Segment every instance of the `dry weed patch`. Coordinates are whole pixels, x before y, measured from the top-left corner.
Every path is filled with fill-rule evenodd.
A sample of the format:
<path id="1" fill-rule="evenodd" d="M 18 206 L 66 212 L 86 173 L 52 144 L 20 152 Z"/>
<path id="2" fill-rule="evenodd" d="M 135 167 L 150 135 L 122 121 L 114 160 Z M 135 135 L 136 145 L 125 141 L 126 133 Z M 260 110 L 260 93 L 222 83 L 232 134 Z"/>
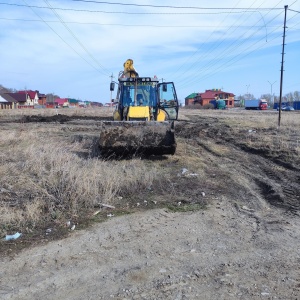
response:
<path id="1" fill-rule="evenodd" d="M 35 128 L 24 130 L 20 133 L 16 131 L 0 132 L 0 145 L 1 151 L 0 156 L 1 164 L 0 193 L 1 199 L 0 203 L 1 223 L 2 233 L 24 226 L 34 226 L 39 223 L 46 223 L 54 220 L 63 221 L 73 216 L 77 216 L 86 211 L 93 209 L 103 203 L 114 205 L 118 197 L 134 195 L 139 191 L 150 189 L 155 182 L 161 182 L 165 180 L 153 165 L 147 164 L 143 160 L 136 159 L 125 161 L 106 161 L 95 158 L 81 158 L 76 153 L 81 145 L 77 143 L 69 143 L 60 138 L 44 134 Z"/>

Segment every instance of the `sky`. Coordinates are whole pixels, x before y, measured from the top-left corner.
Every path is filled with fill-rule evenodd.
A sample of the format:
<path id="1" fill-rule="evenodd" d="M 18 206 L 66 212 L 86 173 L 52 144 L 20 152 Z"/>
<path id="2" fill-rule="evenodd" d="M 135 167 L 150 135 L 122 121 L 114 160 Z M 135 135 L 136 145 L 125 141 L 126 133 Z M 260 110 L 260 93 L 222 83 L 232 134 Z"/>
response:
<path id="1" fill-rule="evenodd" d="M 63 98 L 68 98 L 106 103 L 110 101 L 111 94 L 109 86 L 111 80 L 117 80 L 119 72 L 123 70 L 123 64 L 128 58 L 133 59 L 135 68 L 141 76 L 157 76 L 161 81 L 174 82 L 179 100 L 184 104 L 184 98 L 193 93 L 201 93 L 208 89 L 221 89 L 239 96 L 249 93 L 259 99 L 264 93 L 279 95 L 280 91 L 283 35 L 286 4 L 286 29 L 282 88 L 283 94 L 300 90 L 299 62 L 300 54 L 300 0 L 217 0 L 211 1 L 183 0 L 117 0 L 113 1 L 83 0 L 1 0 L 0 5 L 0 84 L 5 87 L 20 90 L 37 90 L 43 94 L 53 93 Z"/>

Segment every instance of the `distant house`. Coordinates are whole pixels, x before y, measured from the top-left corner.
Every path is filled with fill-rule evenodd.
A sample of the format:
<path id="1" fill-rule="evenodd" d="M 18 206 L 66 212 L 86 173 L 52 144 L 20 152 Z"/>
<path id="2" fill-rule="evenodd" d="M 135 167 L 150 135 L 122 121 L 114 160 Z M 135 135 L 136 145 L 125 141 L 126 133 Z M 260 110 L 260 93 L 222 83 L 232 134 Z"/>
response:
<path id="1" fill-rule="evenodd" d="M 79 100 L 75 99 L 68 98 L 68 100 L 70 107 L 78 107 L 79 105 L 80 100 L 79 102 Z"/>
<path id="2" fill-rule="evenodd" d="M 18 91 L 18 93 L 27 95 L 26 96 L 26 103 L 25 105 L 31 106 L 38 105 L 39 95 L 39 91 L 25 90 L 20 90 L 22 91 Z"/>
<path id="3" fill-rule="evenodd" d="M 12 102 L 9 102 L 4 98 L 0 95 L 0 109 L 11 109 L 12 107 Z"/>
<path id="4" fill-rule="evenodd" d="M 207 90 L 203 93 L 194 93 L 185 98 L 185 103 L 186 105 L 197 104 L 197 103 L 201 105 L 202 106 L 204 106 L 210 103 L 210 101 L 214 100 L 218 100 L 220 99 L 225 101 L 227 107 L 229 108 L 234 107 L 234 94 L 229 92 L 225 92 L 220 89 L 210 89 L 212 90 Z"/>
<path id="5" fill-rule="evenodd" d="M 103 107 L 103 104 L 99 102 L 90 102 L 90 106 L 93 107 Z M 109 104 L 108 106 L 110 106 Z"/>
<path id="6" fill-rule="evenodd" d="M 86 108 L 87 107 L 91 107 L 91 101 L 83 101 Z"/>
<path id="7" fill-rule="evenodd" d="M 185 106 L 192 105 L 196 104 L 195 103 L 195 97 L 197 97 L 198 93 L 193 93 L 191 94 L 185 98 Z"/>
<path id="8" fill-rule="evenodd" d="M 26 94 L 16 93 L 4 93 L 0 95 L 6 100 L 6 101 L 11 103 L 11 108 L 19 108 L 25 106 L 26 106 L 27 100 L 27 96 Z"/>
<path id="9" fill-rule="evenodd" d="M 34 108 L 35 105 L 44 105 L 45 101 L 45 95 L 41 96 L 40 97 L 39 91 L 25 90 L 20 90 L 22 91 L 14 92 L 15 93 L 9 92 L 1 93 L 2 98 L 3 98 L 9 103 L 11 108 Z"/>
<path id="10" fill-rule="evenodd" d="M 86 108 L 91 106 L 91 102 L 89 101 L 83 101 L 79 100 L 78 105 L 78 107 L 82 108 Z"/>
<path id="11" fill-rule="evenodd" d="M 46 94 L 40 94 L 39 92 L 38 97 L 38 104 L 41 105 L 46 105 L 47 101 L 47 97 Z"/>
<path id="12" fill-rule="evenodd" d="M 56 98 L 54 101 L 55 106 L 58 107 L 64 107 L 69 106 L 69 103 L 68 98 Z"/>

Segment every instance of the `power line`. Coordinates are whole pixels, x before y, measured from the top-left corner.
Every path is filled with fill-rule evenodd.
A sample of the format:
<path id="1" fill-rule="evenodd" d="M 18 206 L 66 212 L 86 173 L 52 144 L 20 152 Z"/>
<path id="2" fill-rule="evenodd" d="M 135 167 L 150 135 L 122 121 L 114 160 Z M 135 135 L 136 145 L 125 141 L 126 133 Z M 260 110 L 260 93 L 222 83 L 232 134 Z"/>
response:
<path id="1" fill-rule="evenodd" d="M 65 24 L 92 25 L 109 26 L 116 26 L 137 27 L 135 26 L 144 27 L 149 27 L 168 28 L 218 28 L 221 26 L 217 25 L 167 25 L 145 24 L 132 24 L 112 23 L 108 23 L 88 22 L 64 21 Z M 0 18 L 0 20 L 30 22 L 39 22 L 56 23 L 60 23 L 60 21 L 50 20 L 45 20 L 45 21 L 34 19 L 30 19 L 10 18 Z M 232 25 L 231 24 L 230 28 L 234 27 L 241 28 L 251 28 L 256 27 L 261 28 L 261 26 L 241 25 L 236 26 Z M 277 26 L 266 26 L 269 28 L 276 27 L 277 29 Z"/>
<path id="2" fill-rule="evenodd" d="M 225 41 L 226 37 L 225 37 L 215 45 L 213 45 L 203 54 L 199 57 L 193 65 L 189 67 L 187 71 L 190 70 L 194 70 L 194 73 L 189 77 L 193 77 L 192 82 L 191 79 L 186 77 L 185 79 L 181 80 L 181 85 L 178 86 L 185 86 L 191 83 L 204 78 L 208 77 L 208 75 L 200 75 L 204 73 L 205 74 L 205 70 L 209 70 L 209 73 L 215 74 L 217 70 L 221 68 L 219 66 L 216 70 L 211 67 L 218 64 L 225 55 L 226 53 L 230 53 L 230 55 L 234 55 L 234 52 L 246 42 L 249 37 L 242 39 L 247 33 L 243 33 L 240 37 L 235 37 L 235 39 L 224 52 L 218 54 L 218 56 L 213 55 L 214 50 L 219 48 L 220 45 Z M 204 69 L 199 67 L 197 64 L 199 61 L 203 61 L 209 54 L 214 57 L 204 65 Z M 280 13 L 275 16 L 272 20 L 267 23 L 269 23 L 281 14 L 282 14 L 282 10 Z M 252 36 L 256 33 L 254 31 L 251 36 Z M 234 45 L 237 41 L 238 45 Z M 270 13 L 269 11 L 266 15 Z M 280 1 L 277 5 L 281 2 Z"/>
<path id="3" fill-rule="evenodd" d="M 178 6 L 160 5 L 140 4 L 125 3 L 113 2 L 100 1 L 88 0 L 72 0 L 70 1 L 77 2 L 91 3 L 102 4 L 114 5 L 127 6 L 142 7 L 161 8 L 183 9 L 190 9 L 209 10 L 223 10 L 242 9 L 248 9 L 246 8 L 220 8 L 222 7 L 216 8 L 207 8 L 195 6 Z M 261 8 L 267 10 L 271 8 Z"/>
<path id="4" fill-rule="evenodd" d="M 240 40 L 246 33 L 237 38 L 227 48 L 227 50 L 225 50 L 219 54 L 219 59 L 217 60 L 215 59 L 208 62 L 204 65 L 205 69 L 203 70 L 208 70 L 208 66 L 218 64 L 218 61 L 222 60 L 227 52 L 231 52 L 233 54 L 232 48 L 234 48 L 235 53 L 237 53 L 238 60 L 237 61 L 235 57 L 228 61 L 233 62 L 229 64 L 229 66 L 244 57 L 250 54 L 249 53 L 241 57 L 241 51 L 239 54 L 236 50 L 240 48 L 246 41 L 246 39 Z M 163 14 L 167 15 L 174 14 L 218 14 L 222 14 L 226 13 L 227 15 L 225 18 L 232 13 L 241 14 L 250 13 L 250 16 L 255 13 L 259 12 L 261 8 L 254 9 L 250 7 L 245 11 L 241 11 L 213 12 L 201 12 L 193 13 L 189 12 L 171 13 L 151 13 L 117 12 L 104 12 L 107 13 L 113 13 L 136 14 Z M 110 24 L 92 23 L 70 22 L 66 22 L 62 20 L 60 22 L 63 24 L 67 24 L 71 23 L 76 24 L 96 24 L 104 26 L 125 26 L 158 27 L 175 28 L 179 27 L 184 28 L 210 27 L 214 28 L 218 28 L 220 26 L 191 26 L 185 25 L 181 26 L 163 25 L 129 24 Z M 256 28 L 275 28 L 275 31 L 279 26 L 270 26 L 269 24 L 273 19 L 263 26 L 258 26 L 254 25 L 250 26 L 245 26 L 241 24 L 237 25 L 231 25 L 228 29 L 235 28 L 249 28 L 249 30 Z M 93 13 L 98 12 L 102 12 L 104 11 L 80 10 L 71 9 L 48 7 L 41 7 L 25 5 L 15 5 L 18 6 L 24 6 L 28 7 L 32 9 L 33 7 L 38 8 L 77 11 L 91 12 Z M 200 73 L 196 70 L 200 70 L 198 64 L 194 64 L 193 67 L 188 69 L 185 73 L 188 71 L 198 72 L 197 75 Z M 47 23 L 57 22 L 55 21 L 46 21 L 39 17 L 46 25 L 62 39 Z M 218 45 L 214 45 L 210 50 L 214 51 L 225 39 L 225 37 Z M 63 40 L 66 44 L 70 47 L 82 58 L 87 62 L 84 58 L 69 45 Z M 226 65 L 228 66 L 228 62 L 226 62 L 217 68 L 217 70 L 221 68 Z M 210 76 L 212 76 L 206 73 L 202 75 L 202 79 Z M 204 56 L 200 55 L 196 61 L 196 63 Z M 273 8 L 269 10 L 283 10 L 280 8 Z M 100 2 L 95 2 L 101 4 L 105 3 L 110 4 L 112 3 Z M 257 44 L 257 43 L 248 47 L 247 50 Z M 77 1 L 80 2 L 94 2 L 92 1 Z M 258 22 L 264 19 L 262 15 L 261 18 Z M 0 4 L 4 4 L 11 5 L 13 4 L 1 3 Z M 199 77 L 193 79 L 195 80 L 199 80 Z M 198 8 L 201 9 L 209 9 L 211 8 Z M 194 53 L 199 53 L 199 48 L 198 50 Z M 233 9 L 241 9 L 239 8 L 230 8 Z M 33 21 L 41 21 L 39 20 L 30 20 Z M 98 71 L 93 65 L 92 67 Z M 255 34 L 253 33 L 250 37 L 251 37 Z M 210 42 L 206 40 L 205 43 Z M 154 6 L 157 7 L 163 7 L 161 6 Z M 171 7 L 174 8 L 180 8 L 178 7 Z M 31 21 L 29 20 L 22 20 L 25 21 Z M 116 5 L 119 3 L 113 3 Z M 267 8 L 263 8 L 264 11 Z M 283 12 L 281 12 L 277 15 L 279 15 Z M 235 43 L 236 47 L 233 47 Z M 250 52 L 250 53 L 256 50 L 256 49 Z"/>
<path id="5" fill-rule="evenodd" d="M 249 55 L 253 53 L 259 49 L 263 47 L 261 46 L 262 47 L 258 47 L 248 52 L 242 56 L 240 56 L 241 53 L 237 54 L 239 55 L 235 55 L 229 60 L 228 60 L 224 63 L 215 69 L 211 72 L 207 74 L 197 78 L 198 81 L 208 78 L 214 75 L 218 71 L 222 71 L 222 68 L 225 69 L 239 61 Z M 251 45 L 247 48 L 244 50 L 248 50 L 252 47 L 259 43 L 262 40 L 258 40 L 257 42 Z M 281 33 L 280 33 L 274 37 L 269 41 L 271 41 L 281 36 L 283 34 Z M 195 81 L 190 81 L 192 82 L 196 81 L 194 80 Z M 186 86 L 186 83 L 185 85 L 182 86 Z M 223 68 L 224 66 L 226 67 L 224 68 Z M 224 65 L 228 65 L 226 66 Z"/>
<path id="6" fill-rule="evenodd" d="M 31 9 L 33 12 L 35 14 L 48 26 L 50 30 L 56 34 L 66 45 L 70 48 L 80 57 L 93 68 L 97 71 L 101 73 L 98 69 L 89 62 L 77 51 L 58 34 L 46 21 L 45 22 L 41 16 L 39 16 L 31 7 Z M 25 4 L 26 2 L 27 1 L 23 0 L 24 2 Z M 104 75 L 106 75 L 105 73 Z"/>
<path id="7" fill-rule="evenodd" d="M 57 7 L 53 7 L 53 9 L 58 10 L 67 11 L 84 12 L 95 13 L 116 14 L 142 15 L 213 15 L 224 14 L 228 14 L 228 12 L 221 11 L 219 12 L 131 12 L 121 11 L 119 12 L 115 11 L 93 10 L 83 9 L 63 8 Z M 4 5 L 21 7 L 25 7 L 41 9 L 50 9 L 50 8 L 46 6 L 28 5 L 30 4 L 23 5 L 25 4 L 14 4 L 10 3 L 0 2 L 0 5 Z M 238 8 L 236 9 L 240 11 L 230 12 L 232 14 L 237 14 L 241 13 L 246 12 L 244 8 Z M 211 10 L 211 8 L 203 8 L 203 10 Z M 215 10 L 224 10 L 223 9 L 219 8 Z M 230 8 L 224 8 L 225 11 L 229 9 Z"/>
<path id="8" fill-rule="evenodd" d="M 109 72 L 110 73 L 107 69 L 98 62 L 95 58 L 87 49 L 78 38 L 71 30 L 66 24 L 57 12 L 51 6 L 47 0 L 44 0 L 44 1 L 49 7 L 53 12 L 57 18 L 58 18 L 60 22 L 67 30 L 73 37 L 76 41 L 81 47 L 95 63 L 105 72 L 105 74 L 106 76 Z"/>
<path id="9" fill-rule="evenodd" d="M 186 64 L 187 62 L 200 51 L 201 47 L 199 47 L 189 58 L 188 56 L 188 60 L 187 58 L 184 63 L 178 68 L 177 69 L 174 73 L 173 75 L 177 74 Z M 219 26 L 225 21 L 228 15 L 227 13 L 227 16 L 217 25 Z M 215 30 L 210 34 L 209 38 L 214 34 Z M 238 5 L 240 1 L 236 4 Z M 202 45 L 200 46 L 203 46 L 203 42 Z M 181 75 L 182 77 L 182 74 Z"/>
<path id="10" fill-rule="evenodd" d="M 195 77 L 191 80 L 188 78 L 186 78 L 178 85 L 182 87 L 193 82 L 199 81 L 208 77 L 209 77 L 214 74 L 225 65 L 229 65 L 227 64 L 232 61 L 237 61 L 236 58 L 241 54 L 240 52 L 237 56 L 228 46 L 227 50 L 226 50 L 222 52 L 222 56 L 219 56 L 219 60 L 216 59 L 216 56 L 210 61 L 204 65 L 205 67 L 204 71 L 202 66 L 198 66 L 194 73 L 198 75 L 196 76 L 192 76 Z M 215 65 L 224 57 L 226 53 L 230 53 L 234 57 L 229 60 L 228 60 L 220 66 L 215 69 L 211 69 L 211 65 Z M 247 41 L 247 39 L 243 39 L 243 41 L 238 44 L 234 47 L 234 50 L 236 50 Z M 259 39 L 256 43 L 251 45 L 245 49 L 244 49 L 243 53 L 254 45 L 261 41 Z M 270 22 L 283 13 L 284 12 L 281 12 L 275 16 Z M 243 35 L 236 39 L 235 40 L 235 41 L 239 41 L 239 39 L 243 37 L 246 33 L 243 34 Z M 205 70 L 209 70 L 210 76 L 209 74 L 203 74 L 204 72 Z M 244 57 L 248 55 L 254 51 L 254 50 L 242 56 Z M 203 75 L 199 76 L 200 72 L 200 70 Z M 255 33 L 254 31 L 250 37 L 254 35 Z M 272 33 L 277 29 L 275 29 L 270 33 Z M 233 46 L 234 42 L 230 44 Z M 213 52 L 209 51 L 211 55 L 211 53 Z M 230 64 L 231 66 L 234 62 Z M 280 26 L 276 27 L 279 28 Z M 205 55 L 206 56 L 209 54 Z M 242 58 L 238 59 L 239 60 Z"/>
<path id="11" fill-rule="evenodd" d="M 293 10 L 291 9 L 287 9 L 290 11 L 297 12 L 295 13 L 300 13 L 300 11 Z"/>
<path id="12" fill-rule="evenodd" d="M 201 59 L 203 61 L 205 58 L 212 54 L 214 50 L 219 48 L 219 47 L 226 39 L 226 35 L 224 35 L 222 39 L 217 42 L 219 43 L 214 44 L 203 54 L 195 61 L 191 69 L 187 69 L 184 73 L 186 73 L 192 69 L 196 70 L 194 72 L 196 78 L 192 81 L 198 80 L 199 78 L 199 74 L 203 72 L 203 66 L 199 66 L 198 63 Z M 233 51 L 237 51 L 237 46 L 233 47 L 234 43 L 236 43 L 240 41 L 246 34 L 246 32 L 240 36 L 235 38 L 234 40 L 225 51 L 223 51 L 222 55 L 219 55 L 219 60 L 220 60 L 224 57 L 226 53 L 230 52 L 232 55 L 232 51 L 230 47 L 232 45 Z M 204 65 L 205 69 L 204 70 L 206 70 L 210 67 L 211 69 L 211 65 L 216 65 L 218 62 L 217 57 L 214 55 L 213 59 L 209 61 Z M 189 84 L 190 82 L 189 78 L 187 78 L 182 81 L 184 82 L 188 82 L 185 84 Z M 244 40 L 237 45 L 239 46 L 245 43 L 246 39 L 242 39 Z M 241 15 L 240 18 L 234 23 L 237 23 L 242 17 Z M 253 27 L 252 25 L 250 29 L 254 28 Z M 234 29 L 233 33 L 237 29 Z M 257 23 L 260 21 L 258 19 Z M 251 6 L 248 8 L 251 9 Z M 228 34 L 229 30 L 227 30 Z M 252 37 L 254 34 L 253 32 Z"/>

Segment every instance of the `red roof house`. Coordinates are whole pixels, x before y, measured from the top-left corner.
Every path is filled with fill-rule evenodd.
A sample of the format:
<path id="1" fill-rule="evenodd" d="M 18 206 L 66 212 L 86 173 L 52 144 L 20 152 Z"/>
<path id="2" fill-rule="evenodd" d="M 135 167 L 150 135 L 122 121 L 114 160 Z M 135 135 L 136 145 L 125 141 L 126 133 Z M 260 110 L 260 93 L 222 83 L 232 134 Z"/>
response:
<path id="1" fill-rule="evenodd" d="M 197 93 L 193 98 L 193 104 L 199 103 L 202 106 L 209 104 L 211 100 L 217 100 L 222 99 L 220 100 L 225 100 L 226 106 L 229 108 L 234 107 L 234 94 L 229 92 L 225 92 L 220 89 L 210 89 L 212 90 L 207 90 L 203 93 Z"/>
<path id="2" fill-rule="evenodd" d="M 38 104 L 39 96 L 39 91 L 35 90 L 37 91 L 27 90 L 22 90 L 18 91 L 19 94 L 23 94 L 27 95 L 27 104 L 25 105 L 36 105 Z"/>
<path id="3" fill-rule="evenodd" d="M 68 103 L 68 99 L 66 98 L 56 98 L 54 102 L 55 102 L 55 105 L 59 107 L 63 107 L 64 102 L 65 103 Z"/>

